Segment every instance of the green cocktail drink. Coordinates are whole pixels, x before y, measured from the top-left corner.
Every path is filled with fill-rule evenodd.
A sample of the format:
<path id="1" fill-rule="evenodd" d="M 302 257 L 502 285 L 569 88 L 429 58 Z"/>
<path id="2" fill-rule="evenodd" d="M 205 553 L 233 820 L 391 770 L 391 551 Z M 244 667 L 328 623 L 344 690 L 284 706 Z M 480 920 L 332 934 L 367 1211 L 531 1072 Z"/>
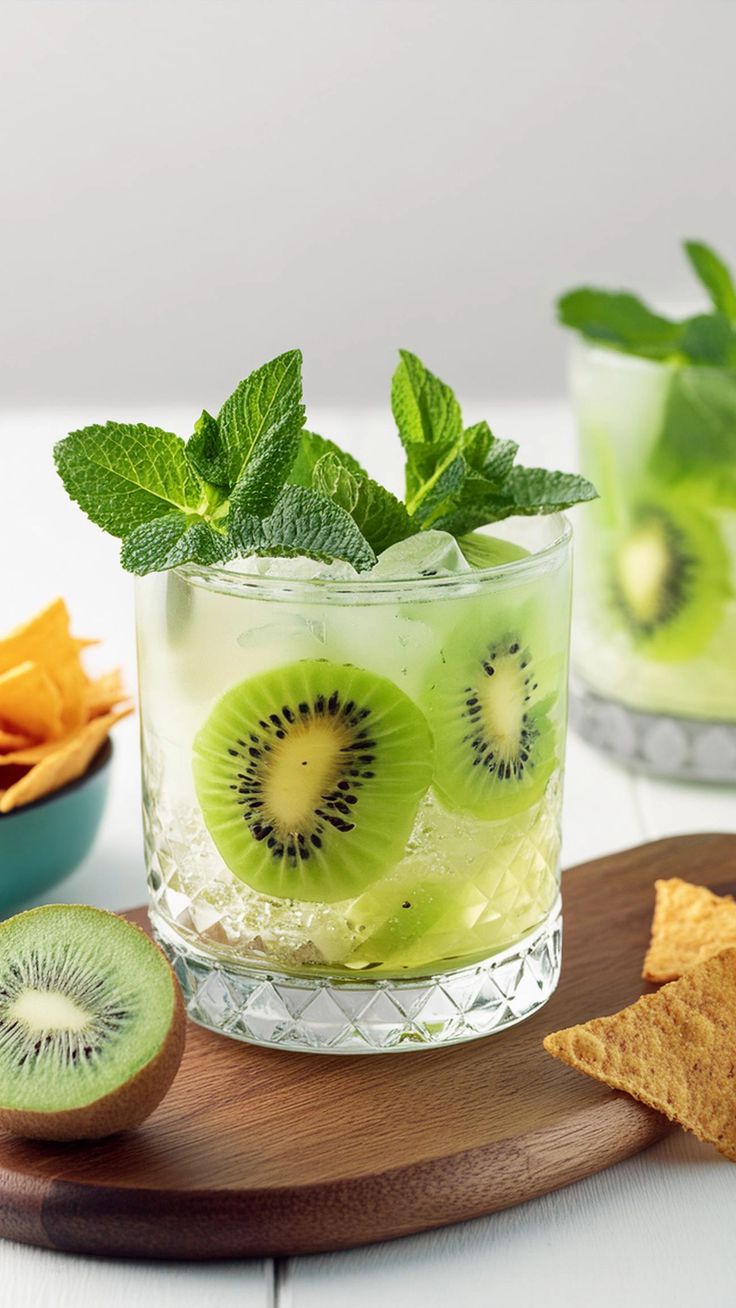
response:
<path id="1" fill-rule="evenodd" d="M 497 567 L 400 580 L 289 580 L 193 567 L 137 583 L 147 846 L 154 910 L 161 928 L 258 966 L 391 976 L 448 970 L 508 948 L 546 922 L 558 899 L 560 785 L 564 747 L 570 572 L 568 534 L 561 519 L 550 518 L 542 525 L 516 524 L 517 533 L 538 538 L 540 549 Z"/>
<path id="2" fill-rule="evenodd" d="M 634 765 L 658 773 L 721 780 L 736 780 L 736 330 L 736 296 L 731 297 L 729 273 L 709 250 L 690 243 L 690 259 L 721 304 L 717 311 L 677 323 L 653 314 L 631 296 L 592 291 L 573 292 L 561 301 L 561 318 L 588 338 L 574 352 L 571 379 L 583 469 L 595 482 L 601 497 L 580 523 L 574 653 L 575 687 L 573 720 L 590 739 Z"/>
<path id="3" fill-rule="evenodd" d="M 155 496 L 188 504 L 137 524 L 124 539 L 123 560 L 136 573 L 145 842 L 153 929 L 175 965 L 193 1019 L 237 1038 L 288 1048 L 338 1052 L 375 1052 L 454 1043 L 502 1029 L 532 1014 L 554 991 L 560 967 L 560 809 L 566 721 L 571 569 L 570 528 L 556 510 L 595 494 L 584 478 L 515 466 L 516 445 L 496 439 L 484 422 L 465 429 L 453 393 L 411 356 L 404 356 L 393 385 L 393 408 L 407 451 L 407 494 L 400 502 L 334 444 L 304 431 L 299 393 L 280 403 L 295 361 L 284 355 L 243 383 L 215 420 L 204 415 L 187 447 L 161 432 L 88 429 L 63 441 L 58 458 L 67 487 L 105 523 L 131 503 L 119 486 L 131 463 L 125 444 L 161 445 L 163 468 L 156 466 Z M 115 479 L 101 509 L 87 490 L 101 463 L 115 463 Z M 234 447 L 240 472 L 234 485 L 227 465 Z"/>

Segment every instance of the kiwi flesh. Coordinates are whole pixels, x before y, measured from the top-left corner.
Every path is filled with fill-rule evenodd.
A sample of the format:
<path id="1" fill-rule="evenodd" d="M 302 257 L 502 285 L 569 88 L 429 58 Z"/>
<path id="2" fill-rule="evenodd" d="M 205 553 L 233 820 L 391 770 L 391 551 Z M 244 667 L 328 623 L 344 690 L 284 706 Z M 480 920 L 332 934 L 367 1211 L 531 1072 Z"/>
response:
<path id="1" fill-rule="evenodd" d="M 447 650 L 445 668 L 427 692 L 428 717 L 435 741 L 436 760 L 434 785 L 446 805 L 486 819 L 504 818 L 528 808 L 540 798 L 557 763 L 557 731 L 552 715 L 556 697 L 554 691 L 560 669 L 555 658 L 539 663 L 524 633 L 524 623 L 519 614 L 505 625 L 499 616 L 487 622 L 469 652 L 467 635 L 462 633 L 462 646 Z"/>
<path id="2" fill-rule="evenodd" d="M 141 929 L 110 913 L 86 906 L 48 905 L 18 915 L 0 924 L 0 1127 L 18 1136 L 51 1140 L 97 1139 L 140 1124 L 163 1098 L 176 1074 L 184 1048 L 185 1012 L 177 980 L 162 952 Z"/>
<path id="3" fill-rule="evenodd" d="M 684 660 L 695 656 L 708 642 L 721 617 L 723 602 L 729 592 L 729 565 L 728 556 L 716 526 L 706 514 L 691 506 L 647 502 L 635 510 L 627 531 L 617 545 L 612 559 L 611 584 L 614 606 L 634 642 L 648 658 L 664 660 Z"/>
<path id="4" fill-rule="evenodd" d="M 496 567 L 519 560 L 528 556 L 529 550 L 515 543 L 477 531 L 459 539 L 459 546 L 467 562 L 473 567 L 481 569 Z"/>
<path id="5" fill-rule="evenodd" d="M 230 871 L 253 888 L 272 897 L 329 902 L 352 898 L 393 866 L 402 855 L 421 798 L 430 784 L 432 772 L 432 738 L 422 711 L 391 682 L 359 667 L 322 660 L 304 660 L 272 670 L 234 686 L 218 701 L 194 741 L 193 769 L 196 793 L 208 831 Z"/>

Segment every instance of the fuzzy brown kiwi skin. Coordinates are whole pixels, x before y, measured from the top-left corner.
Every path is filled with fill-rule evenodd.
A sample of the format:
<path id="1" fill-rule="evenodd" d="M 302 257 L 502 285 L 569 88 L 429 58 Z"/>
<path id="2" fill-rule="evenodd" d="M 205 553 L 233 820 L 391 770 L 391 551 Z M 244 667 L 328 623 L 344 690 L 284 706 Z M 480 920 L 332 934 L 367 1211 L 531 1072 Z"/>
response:
<path id="1" fill-rule="evenodd" d="M 60 1142 L 98 1139 L 139 1126 L 155 1109 L 167 1093 L 179 1068 L 184 1052 L 186 1032 L 186 1013 L 178 981 L 169 965 L 174 1004 L 171 1023 L 165 1041 L 156 1054 L 129 1080 L 115 1090 L 88 1104 L 77 1108 L 47 1113 L 32 1110 L 10 1109 L 0 1105 L 0 1128 L 16 1137 Z M 145 932 L 134 923 L 128 924 L 145 936 L 149 944 L 166 957 Z"/>

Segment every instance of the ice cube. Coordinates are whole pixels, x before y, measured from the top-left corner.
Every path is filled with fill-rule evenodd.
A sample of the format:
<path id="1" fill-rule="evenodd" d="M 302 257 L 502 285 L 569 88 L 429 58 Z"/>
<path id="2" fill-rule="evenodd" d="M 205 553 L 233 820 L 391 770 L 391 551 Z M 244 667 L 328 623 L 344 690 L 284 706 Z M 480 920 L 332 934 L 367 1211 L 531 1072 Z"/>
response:
<path id="1" fill-rule="evenodd" d="M 296 580 L 329 579 L 350 581 L 359 575 L 356 570 L 349 562 L 337 559 L 327 563 L 299 555 L 294 557 L 251 556 L 231 561 L 227 566 L 228 570 L 240 575 L 270 577 L 275 579 Z"/>
<path id="2" fill-rule="evenodd" d="M 430 530 L 423 531 L 384 550 L 368 576 L 382 580 L 455 575 L 471 571 L 470 566 L 462 553 L 454 536 L 444 531 Z"/>

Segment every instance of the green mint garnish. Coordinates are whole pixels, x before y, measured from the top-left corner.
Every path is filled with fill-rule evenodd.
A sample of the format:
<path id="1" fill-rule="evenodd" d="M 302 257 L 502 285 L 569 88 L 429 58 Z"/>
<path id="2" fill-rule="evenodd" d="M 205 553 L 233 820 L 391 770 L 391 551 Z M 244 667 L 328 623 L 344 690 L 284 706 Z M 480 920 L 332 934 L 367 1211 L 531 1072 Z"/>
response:
<path id="1" fill-rule="evenodd" d="M 226 536 L 198 517 L 175 512 L 141 524 L 124 538 L 121 551 L 121 561 L 125 569 L 137 575 L 144 575 L 153 571 L 163 571 L 186 563 L 215 564 L 224 562 L 235 555 L 231 543 Z"/>
<path id="2" fill-rule="evenodd" d="M 711 248 L 700 242 L 690 240 L 684 243 L 684 249 L 695 273 L 708 292 L 715 309 L 731 321 L 736 320 L 736 289 L 730 269 Z"/>
<path id="3" fill-rule="evenodd" d="M 736 366 L 736 289 L 729 269 L 716 253 L 701 242 L 687 241 L 684 248 L 693 269 L 708 293 L 713 305 L 712 311 L 676 321 L 655 312 L 636 296 L 627 292 L 614 292 L 588 287 L 577 288 L 561 296 L 557 304 L 558 320 L 593 343 L 657 361 L 671 360 L 675 362 L 717 366 Z"/>
<path id="4" fill-rule="evenodd" d="M 415 534 L 416 530 L 404 504 L 385 488 L 361 472 L 357 473 L 343 462 L 338 453 L 328 452 L 320 458 L 314 468 L 313 483 L 316 489 L 349 514 L 376 555 L 397 542 Z"/>
<path id="5" fill-rule="evenodd" d="M 264 517 L 272 511 L 298 453 L 304 419 L 301 376 L 302 352 L 295 350 L 283 354 L 254 372 L 240 384 L 222 407 L 217 420 L 223 455 L 228 473 L 231 501 L 237 501 L 240 510 Z"/>
<path id="6" fill-rule="evenodd" d="M 689 484 L 699 476 L 714 481 L 714 499 L 733 504 L 736 500 L 736 374 L 707 368 L 685 367 L 675 371 L 669 389 L 661 433 L 651 456 L 651 470 L 655 476 L 674 483 L 683 480 Z"/>
<path id="7" fill-rule="evenodd" d="M 226 491 L 230 485 L 230 481 L 226 456 L 223 447 L 217 420 L 205 410 L 195 424 L 194 432 L 186 445 L 186 456 L 190 463 L 204 480 Z"/>
<path id="8" fill-rule="evenodd" d="M 392 406 L 406 455 L 406 503 L 369 477 L 355 458 L 327 439 L 304 429 L 300 352 L 294 349 L 265 364 L 240 383 L 215 417 L 203 411 L 188 442 L 156 428 L 111 422 L 72 433 L 54 448 L 57 467 L 68 493 L 99 526 L 122 539 L 121 561 L 128 570 L 141 575 L 190 563 L 208 566 L 251 555 L 306 556 L 322 561 L 344 560 L 363 572 L 390 546 L 432 527 L 460 535 L 514 514 L 550 513 L 595 496 L 595 489 L 582 477 L 515 466 L 516 443 L 497 439 L 485 421 L 464 429 L 459 402 L 450 387 L 429 371 L 416 356 L 403 350 L 392 384 Z"/>
<path id="9" fill-rule="evenodd" d="M 104 426 L 91 426 L 72 433 L 56 445 L 54 453 L 57 468 L 67 491 L 91 520 L 111 534 L 123 538 L 136 528 L 177 510 L 183 513 L 206 514 L 219 498 L 217 491 L 209 490 L 186 456 L 184 442 L 172 433 L 140 424 L 108 423 Z"/>
<path id="10" fill-rule="evenodd" d="M 357 475 L 367 476 L 358 461 L 351 455 L 339 447 L 336 443 L 310 431 L 302 431 L 298 452 L 288 478 L 289 483 L 312 488 L 314 468 L 324 454 L 330 453 L 335 455 L 342 465 Z"/>
<path id="11" fill-rule="evenodd" d="M 317 491 L 298 486 L 287 486 L 282 491 L 271 514 L 264 520 L 252 515 L 235 512 L 231 515 L 229 537 L 234 554 L 245 556 L 256 554 L 271 556 L 293 556 L 302 555 L 326 562 L 339 559 L 349 562 L 359 571 L 369 568 L 376 562 L 375 554 L 350 515 L 345 510 Z"/>
<path id="12" fill-rule="evenodd" d="M 422 530 L 436 528 L 460 536 L 493 522 L 512 516 L 555 512 L 596 496 L 596 490 L 584 477 L 513 465 L 519 447 L 513 442 L 498 440 L 484 421 L 464 430 L 460 407 L 450 388 L 426 370 L 416 356 L 403 352 L 392 383 L 392 403 L 399 432 L 407 454 L 407 511 Z"/>

